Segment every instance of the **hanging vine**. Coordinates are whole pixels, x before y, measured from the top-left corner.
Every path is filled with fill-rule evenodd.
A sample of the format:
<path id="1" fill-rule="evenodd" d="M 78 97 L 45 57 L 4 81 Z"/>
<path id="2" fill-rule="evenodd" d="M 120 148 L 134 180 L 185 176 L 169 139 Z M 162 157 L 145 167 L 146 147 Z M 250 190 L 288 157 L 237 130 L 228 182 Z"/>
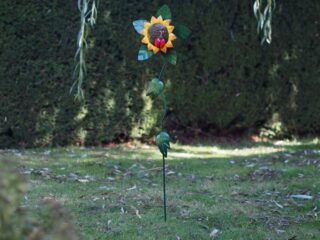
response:
<path id="1" fill-rule="evenodd" d="M 276 4 L 275 0 L 266 0 L 267 2 L 266 6 L 263 9 L 263 6 L 264 0 L 256 0 L 254 3 L 253 8 L 254 14 L 257 20 L 257 31 L 260 41 L 261 45 L 263 45 L 265 41 L 266 42 L 271 45 L 272 37 L 272 14 L 276 6 Z"/>
<path id="2" fill-rule="evenodd" d="M 78 8 L 80 12 L 80 22 L 81 22 L 77 40 L 77 50 L 75 56 L 76 65 L 74 70 L 74 74 L 75 80 L 70 90 L 70 92 L 76 91 L 75 94 L 76 99 L 80 100 L 84 98 L 83 83 L 85 77 L 87 73 L 86 62 L 86 52 L 88 47 L 87 40 L 90 28 L 93 28 L 96 23 L 98 11 L 97 10 L 98 4 L 98 0 L 78 0 Z"/>

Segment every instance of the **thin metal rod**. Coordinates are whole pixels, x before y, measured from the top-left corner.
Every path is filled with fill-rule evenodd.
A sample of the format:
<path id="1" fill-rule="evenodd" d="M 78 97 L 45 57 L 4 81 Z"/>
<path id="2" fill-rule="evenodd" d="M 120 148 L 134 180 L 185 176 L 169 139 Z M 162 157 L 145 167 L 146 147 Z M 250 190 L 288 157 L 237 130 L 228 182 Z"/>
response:
<path id="1" fill-rule="evenodd" d="M 160 72 L 158 78 L 161 80 L 162 75 L 165 69 L 167 63 L 164 57 L 161 55 L 163 60 L 163 64 Z"/>
<path id="2" fill-rule="evenodd" d="M 165 160 L 165 156 L 163 155 L 162 154 L 163 158 L 163 202 L 164 220 L 166 223 L 167 219 L 167 214 L 166 209 L 167 211 L 166 198 L 166 179 Z M 167 111 L 167 104 L 165 96 L 162 92 L 160 96 L 163 102 L 163 108 L 164 106 L 162 117 L 161 126 L 162 131 L 163 129 L 164 123 Z M 163 64 L 160 72 L 158 77 L 160 81 L 165 70 L 166 66 L 167 63 L 165 58 L 161 55 L 161 56 L 163 60 Z"/>
<path id="3" fill-rule="evenodd" d="M 164 126 L 165 118 L 166 120 L 167 110 L 168 110 L 167 107 L 167 103 L 165 95 L 162 93 L 161 92 L 160 97 L 163 103 L 162 119 L 161 120 L 161 130 L 163 130 Z"/>
<path id="4" fill-rule="evenodd" d="M 166 178 L 165 163 L 165 158 L 163 154 L 163 205 L 164 215 L 164 219 L 165 223 L 167 221 L 166 204 Z"/>

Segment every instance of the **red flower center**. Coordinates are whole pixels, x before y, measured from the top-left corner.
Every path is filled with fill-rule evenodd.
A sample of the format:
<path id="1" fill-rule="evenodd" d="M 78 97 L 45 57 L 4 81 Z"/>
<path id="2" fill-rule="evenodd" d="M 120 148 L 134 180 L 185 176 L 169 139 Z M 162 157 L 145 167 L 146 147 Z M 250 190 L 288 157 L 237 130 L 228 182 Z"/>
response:
<path id="1" fill-rule="evenodd" d="M 154 43 L 154 47 L 155 46 L 158 48 L 163 48 L 164 47 L 166 43 L 165 39 L 156 38 Z"/>

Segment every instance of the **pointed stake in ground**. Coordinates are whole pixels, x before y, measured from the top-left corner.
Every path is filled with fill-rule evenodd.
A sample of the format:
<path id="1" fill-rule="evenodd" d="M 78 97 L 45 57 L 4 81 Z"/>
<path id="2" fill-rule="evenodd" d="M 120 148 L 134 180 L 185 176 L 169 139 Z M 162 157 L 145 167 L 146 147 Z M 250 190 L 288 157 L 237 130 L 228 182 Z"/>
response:
<path id="1" fill-rule="evenodd" d="M 164 218 L 165 223 L 167 219 L 166 208 L 166 178 L 165 163 L 165 159 L 164 155 L 162 155 L 163 157 L 163 202 Z"/>

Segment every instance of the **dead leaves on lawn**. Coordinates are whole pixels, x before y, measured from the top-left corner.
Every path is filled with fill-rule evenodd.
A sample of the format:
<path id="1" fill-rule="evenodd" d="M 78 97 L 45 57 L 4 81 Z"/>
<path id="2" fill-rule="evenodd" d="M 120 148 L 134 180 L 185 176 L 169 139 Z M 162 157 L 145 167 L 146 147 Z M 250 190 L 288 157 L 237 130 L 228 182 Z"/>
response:
<path id="1" fill-rule="evenodd" d="M 69 173 L 68 175 L 64 174 L 61 175 L 55 174 L 48 168 L 33 168 L 21 167 L 20 169 L 20 173 L 26 175 L 31 175 L 43 177 L 44 179 L 51 180 L 55 180 L 61 182 L 69 181 L 73 181 L 82 183 L 86 183 L 90 182 L 95 181 L 95 178 L 94 177 L 89 175 L 81 176 L 80 174 L 76 173 Z"/>

